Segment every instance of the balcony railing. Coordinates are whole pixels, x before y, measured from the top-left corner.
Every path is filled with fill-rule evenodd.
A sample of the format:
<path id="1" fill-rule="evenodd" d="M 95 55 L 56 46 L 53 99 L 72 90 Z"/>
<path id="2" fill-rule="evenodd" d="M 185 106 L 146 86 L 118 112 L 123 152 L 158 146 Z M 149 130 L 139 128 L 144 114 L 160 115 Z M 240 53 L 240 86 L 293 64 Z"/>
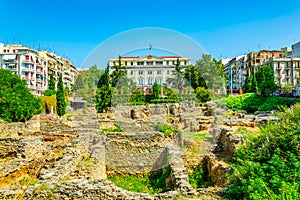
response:
<path id="1" fill-rule="evenodd" d="M 33 68 L 22 68 L 22 71 L 30 72 L 34 72 L 36 70 Z"/>
<path id="2" fill-rule="evenodd" d="M 27 60 L 27 59 L 22 62 L 24 63 L 29 63 L 33 64 L 36 63 L 32 60 Z"/>
<path id="3" fill-rule="evenodd" d="M 11 59 L 2 60 L 5 62 L 3 63 L 17 63 L 18 61 L 19 60 Z"/>

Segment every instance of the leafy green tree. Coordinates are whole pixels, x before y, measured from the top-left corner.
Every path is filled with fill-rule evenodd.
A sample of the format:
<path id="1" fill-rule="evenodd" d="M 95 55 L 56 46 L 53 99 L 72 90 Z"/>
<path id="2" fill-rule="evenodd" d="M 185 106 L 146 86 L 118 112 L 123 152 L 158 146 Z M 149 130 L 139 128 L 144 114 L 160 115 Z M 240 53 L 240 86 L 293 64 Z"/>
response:
<path id="1" fill-rule="evenodd" d="M 106 69 L 105 69 L 103 74 L 101 75 L 97 86 L 98 88 L 96 92 L 96 108 L 97 112 L 102 113 L 108 110 L 108 109 L 111 105 L 112 93 L 113 88 L 110 86 L 111 82 L 111 79 L 109 73 L 109 66 L 107 65 Z"/>
<path id="2" fill-rule="evenodd" d="M 202 53 L 202 58 L 199 60 L 197 60 L 195 66 L 198 70 L 201 75 L 204 79 L 208 88 L 211 89 L 223 89 L 224 84 L 225 86 L 225 81 L 222 77 L 222 75 L 220 72 L 216 63 L 212 58 L 211 55 L 203 54 Z"/>
<path id="3" fill-rule="evenodd" d="M 271 67 L 267 66 L 262 66 L 255 74 L 254 78 L 255 77 L 257 84 L 257 91 L 261 93 L 263 95 L 268 95 L 276 91 L 277 87 L 275 82 L 275 78 L 273 69 Z"/>
<path id="4" fill-rule="evenodd" d="M 53 74 L 50 74 L 49 86 L 49 90 L 55 90 L 55 82 Z"/>
<path id="5" fill-rule="evenodd" d="M 78 76 L 76 78 L 73 90 L 78 97 L 83 97 L 88 103 L 92 103 L 93 102 L 94 92 L 96 90 L 98 82 L 100 77 L 103 72 L 104 71 L 100 69 L 95 65 L 94 65 L 89 68 L 90 69 L 79 71 L 79 72 Z"/>
<path id="6" fill-rule="evenodd" d="M 134 90 L 130 99 L 131 102 L 134 103 L 145 102 L 145 93 L 143 89 L 139 88 L 138 88 Z"/>
<path id="7" fill-rule="evenodd" d="M 185 82 L 184 77 L 184 73 L 182 69 L 180 67 L 180 62 L 178 58 L 175 66 L 175 76 L 174 78 L 170 78 L 167 80 L 170 85 L 172 88 L 176 88 L 178 89 L 180 93 L 184 90 L 183 89 Z"/>
<path id="8" fill-rule="evenodd" d="M 228 78 L 227 73 L 225 71 L 225 66 L 223 65 L 221 60 L 216 60 L 214 57 L 213 60 L 216 66 L 221 77 L 223 78 L 225 84 L 226 81 L 227 83 Z"/>
<path id="9" fill-rule="evenodd" d="M 111 83 L 112 87 L 116 87 L 121 77 L 125 76 L 127 72 L 125 66 L 122 66 L 121 60 L 121 56 L 119 56 L 118 64 L 113 66 L 112 68 L 114 69 L 111 74 Z"/>
<path id="10" fill-rule="evenodd" d="M 211 100 L 209 91 L 207 91 L 209 90 L 203 87 L 198 87 L 196 90 L 196 96 L 199 102 L 205 103 L 206 102 Z"/>
<path id="11" fill-rule="evenodd" d="M 255 92 L 257 92 L 258 91 L 257 82 L 255 74 L 254 74 L 252 78 L 251 79 L 250 91 Z"/>
<path id="12" fill-rule="evenodd" d="M 59 77 L 58 88 L 56 96 L 56 107 L 57 113 L 60 117 L 64 115 L 66 111 L 67 102 L 66 101 L 66 94 L 63 84 L 62 78 L 62 74 L 60 74 Z"/>
<path id="13" fill-rule="evenodd" d="M 41 101 L 33 96 L 28 89 L 25 82 L 21 80 L 19 76 L 13 74 L 8 70 L 0 69 L 0 117 L 4 120 L 8 122 L 24 122 L 28 120 L 35 115 L 41 113 L 42 109 L 41 108 Z"/>
<path id="14" fill-rule="evenodd" d="M 188 80 L 188 81 L 193 89 L 195 89 L 199 87 L 202 87 L 207 88 L 205 81 L 201 75 L 198 70 L 195 66 L 190 66 L 186 68 L 184 75 L 185 79 Z"/>

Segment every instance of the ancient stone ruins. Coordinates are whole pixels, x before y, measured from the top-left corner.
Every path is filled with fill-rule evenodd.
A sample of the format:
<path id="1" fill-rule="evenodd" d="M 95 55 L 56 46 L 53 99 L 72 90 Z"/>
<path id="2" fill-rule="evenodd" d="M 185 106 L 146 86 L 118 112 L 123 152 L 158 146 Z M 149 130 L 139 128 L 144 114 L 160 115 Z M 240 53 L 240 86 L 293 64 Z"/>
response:
<path id="1" fill-rule="evenodd" d="M 174 198 L 215 199 L 221 198 L 223 190 L 227 184 L 226 174 L 231 168 L 225 161 L 233 156 L 236 146 L 243 142 L 241 134 L 233 134 L 235 126 L 254 127 L 265 119 L 269 113 L 261 113 L 247 117 L 243 114 L 220 108 L 209 102 L 205 105 L 200 105 L 190 102 L 177 104 L 161 104 L 142 106 L 118 106 L 104 114 L 98 114 L 92 109 L 87 109 L 83 111 L 76 111 L 61 118 L 51 115 L 40 115 L 25 123 L 8 123 L 0 122 L 0 199 L 170 199 Z M 142 176 L 146 173 L 153 173 L 164 171 L 169 167 L 170 173 L 165 181 L 169 191 L 162 193 L 154 194 L 131 192 L 116 186 L 106 178 L 113 175 L 124 176 L 129 175 Z M 213 187 L 193 189 L 188 180 L 188 167 L 196 167 L 201 161 L 209 176 Z M 157 130 L 156 125 L 163 123 L 175 128 L 179 131 L 167 136 Z M 202 132 L 207 134 L 206 139 L 198 143 L 194 143 L 191 132 Z M 193 155 L 186 150 L 193 145 L 199 149 Z M 110 131 L 117 128 L 124 132 Z"/>

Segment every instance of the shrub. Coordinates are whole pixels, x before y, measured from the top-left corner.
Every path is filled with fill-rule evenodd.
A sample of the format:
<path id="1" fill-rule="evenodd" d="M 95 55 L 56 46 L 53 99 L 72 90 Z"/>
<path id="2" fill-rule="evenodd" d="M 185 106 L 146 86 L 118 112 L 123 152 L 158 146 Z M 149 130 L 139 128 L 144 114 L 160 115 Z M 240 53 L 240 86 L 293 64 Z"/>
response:
<path id="1" fill-rule="evenodd" d="M 236 152 L 238 157 L 233 160 L 233 172 L 229 175 L 230 179 L 231 185 L 225 192 L 225 197 L 228 199 L 300 199 L 300 149 L 299 145 L 300 137 L 300 104 L 296 104 L 293 108 L 285 109 L 281 112 L 277 113 L 277 117 L 281 119 L 276 122 L 270 122 L 263 126 L 255 136 L 247 137 L 246 136 L 244 145 L 239 147 Z"/>
<path id="2" fill-rule="evenodd" d="M 178 131 L 177 129 L 173 128 L 166 124 L 160 123 L 162 124 L 156 124 L 155 126 L 156 130 L 163 133 L 165 137 L 166 137 L 172 134 L 173 133 Z"/>
<path id="3" fill-rule="evenodd" d="M 145 93 L 143 89 L 138 89 L 140 88 L 134 90 L 132 95 L 130 99 L 130 102 L 145 102 Z"/>
<path id="4" fill-rule="evenodd" d="M 202 87 L 198 87 L 196 90 L 196 96 L 199 102 L 204 103 L 211 100 L 210 95 L 210 93 L 206 88 Z"/>
<path id="5" fill-rule="evenodd" d="M 258 107 L 258 110 L 261 111 L 268 111 L 278 109 L 282 106 L 288 106 L 288 107 L 294 104 L 295 104 L 296 101 L 292 99 L 289 99 L 281 97 L 268 97 L 261 106 Z"/>
<path id="6" fill-rule="evenodd" d="M 8 122 L 24 122 L 28 120 L 35 115 L 41 113 L 41 103 L 40 99 L 35 98 L 30 92 L 27 87 L 25 81 L 22 81 L 19 76 L 11 73 L 11 71 L 7 70 L 0 69 L 0 117 L 4 120 Z"/>
<path id="7" fill-rule="evenodd" d="M 47 96 L 51 96 L 56 94 L 58 92 L 56 90 L 52 90 L 48 89 L 49 90 L 45 90 L 43 93 L 43 95 Z"/>

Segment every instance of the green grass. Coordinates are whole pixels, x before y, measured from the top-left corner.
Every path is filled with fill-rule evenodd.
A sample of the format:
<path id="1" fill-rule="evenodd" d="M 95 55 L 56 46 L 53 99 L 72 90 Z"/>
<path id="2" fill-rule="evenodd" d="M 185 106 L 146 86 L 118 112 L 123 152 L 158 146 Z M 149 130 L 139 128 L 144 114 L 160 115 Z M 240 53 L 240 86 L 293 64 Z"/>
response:
<path id="1" fill-rule="evenodd" d="M 151 183 L 148 175 L 147 175 L 143 177 L 128 176 L 122 177 L 108 177 L 108 180 L 112 181 L 115 185 L 129 191 L 136 192 L 140 192 L 152 194 L 155 193 L 151 185 Z"/>
<path id="2" fill-rule="evenodd" d="M 146 174 L 142 177 L 138 177 L 131 175 L 126 176 L 124 177 L 116 176 L 108 177 L 108 180 L 112 181 L 115 185 L 129 191 L 136 192 L 140 192 L 144 193 L 153 194 L 162 192 L 166 192 L 168 190 L 165 182 L 166 178 L 170 176 L 171 168 L 169 167 L 165 168 L 167 169 L 161 170 L 160 170 L 150 175 L 151 174 Z"/>
<path id="3" fill-rule="evenodd" d="M 184 134 L 184 138 L 189 140 L 197 142 L 201 142 L 205 140 L 206 138 L 207 140 L 207 133 L 202 133 L 194 132 L 186 131 Z"/>

